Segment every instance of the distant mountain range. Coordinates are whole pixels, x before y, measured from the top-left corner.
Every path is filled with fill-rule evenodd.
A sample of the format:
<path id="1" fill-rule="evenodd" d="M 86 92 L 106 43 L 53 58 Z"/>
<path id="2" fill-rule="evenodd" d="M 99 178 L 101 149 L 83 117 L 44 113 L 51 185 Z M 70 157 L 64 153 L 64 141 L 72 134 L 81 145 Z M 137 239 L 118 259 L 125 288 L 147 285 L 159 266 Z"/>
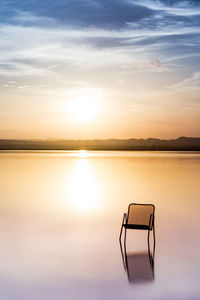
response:
<path id="1" fill-rule="evenodd" d="M 88 150 L 151 150 L 190 151 L 200 151 L 200 138 L 184 137 L 180 137 L 176 139 L 163 140 L 154 138 L 142 139 L 112 139 L 80 140 L 58 140 L 54 139 L 40 140 L 26 140 L 4 139 L 0 139 L 0 150 L 79 150 L 83 149 Z"/>

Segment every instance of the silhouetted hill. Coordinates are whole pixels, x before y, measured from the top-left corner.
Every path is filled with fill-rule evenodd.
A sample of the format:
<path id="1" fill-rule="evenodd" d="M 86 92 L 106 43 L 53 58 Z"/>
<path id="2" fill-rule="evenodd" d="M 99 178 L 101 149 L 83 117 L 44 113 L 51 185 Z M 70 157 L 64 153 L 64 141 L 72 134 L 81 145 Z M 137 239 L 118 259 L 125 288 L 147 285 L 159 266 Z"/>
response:
<path id="1" fill-rule="evenodd" d="M 165 150 L 196 151 L 200 151 L 200 138 L 184 137 L 180 137 L 176 139 L 163 140 L 151 138 L 145 139 L 129 139 L 125 140 L 121 139 L 108 139 L 104 140 L 100 139 L 92 140 L 58 140 L 54 139 L 40 140 L 24 140 L 4 139 L 0 139 L 0 150 L 78 150 L 82 149 L 89 150 Z"/>

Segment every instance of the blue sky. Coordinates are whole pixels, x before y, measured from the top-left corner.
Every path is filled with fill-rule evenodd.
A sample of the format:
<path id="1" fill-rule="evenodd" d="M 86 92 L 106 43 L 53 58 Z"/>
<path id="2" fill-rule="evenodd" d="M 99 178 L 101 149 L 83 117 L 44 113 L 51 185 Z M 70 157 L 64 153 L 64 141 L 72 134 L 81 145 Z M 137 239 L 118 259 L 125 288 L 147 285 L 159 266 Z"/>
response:
<path id="1" fill-rule="evenodd" d="M 28 1 L 2 0 L 0 4 L 0 35 L 1 39 L 0 48 L 0 116 L 2 121 L 0 125 L 0 137 L 8 138 L 15 137 L 61 137 L 72 138 L 145 137 L 149 136 L 164 137 L 174 137 L 180 135 L 200 136 L 200 127 L 199 123 L 200 109 L 199 97 L 200 87 L 200 61 L 199 57 L 200 49 L 200 1 L 104 0 L 66 0 L 54 1 L 40 0 Z M 73 123 L 70 118 L 67 106 L 71 99 L 78 97 L 86 98 L 89 92 L 90 98 L 93 93 L 95 98 L 102 97 L 102 108 L 93 124 L 82 125 Z"/>

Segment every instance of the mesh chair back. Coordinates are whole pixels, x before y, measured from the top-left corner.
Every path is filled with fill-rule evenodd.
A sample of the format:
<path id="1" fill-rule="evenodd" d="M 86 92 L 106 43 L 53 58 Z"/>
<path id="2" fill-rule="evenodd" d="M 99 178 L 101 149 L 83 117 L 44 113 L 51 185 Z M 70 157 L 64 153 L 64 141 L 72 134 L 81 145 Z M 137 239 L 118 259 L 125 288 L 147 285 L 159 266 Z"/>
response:
<path id="1" fill-rule="evenodd" d="M 153 224 L 153 220 L 154 212 L 155 208 L 153 204 L 136 204 L 132 203 L 134 204 L 130 204 L 128 210 L 128 219 L 127 224 L 130 225 L 144 225 L 149 226 L 149 224 L 151 213 L 152 215 L 152 217 L 150 226 L 151 228 Z"/>

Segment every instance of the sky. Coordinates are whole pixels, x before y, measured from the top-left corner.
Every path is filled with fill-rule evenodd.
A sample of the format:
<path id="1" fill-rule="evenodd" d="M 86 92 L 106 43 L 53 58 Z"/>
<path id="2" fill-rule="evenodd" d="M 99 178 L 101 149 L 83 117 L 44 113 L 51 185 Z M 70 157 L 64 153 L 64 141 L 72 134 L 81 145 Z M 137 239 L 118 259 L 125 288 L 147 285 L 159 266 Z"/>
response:
<path id="1" fill-rule="evenodd" d="M 117 138 L 175 138 L 181 136 L 200 136 L 200 0 L 194 0 L 142 0 L 27 0 L 1 0 L 0 5 L 0 138 L 33 139 L 59 138 L 74 139 Z"/>

